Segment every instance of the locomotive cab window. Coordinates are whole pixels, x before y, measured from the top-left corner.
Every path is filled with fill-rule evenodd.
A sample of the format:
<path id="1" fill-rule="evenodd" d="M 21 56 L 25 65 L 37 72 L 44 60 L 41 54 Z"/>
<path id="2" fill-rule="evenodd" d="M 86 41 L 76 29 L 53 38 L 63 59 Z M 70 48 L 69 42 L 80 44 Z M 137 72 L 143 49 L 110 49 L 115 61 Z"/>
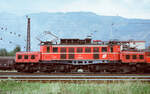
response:
<path id="1" fill-rule="evenodd" d="M 25 54 L 24 59 L 28 59 L 28 55 L 26 55 Z"/>
<path id="2" fill-rule="evenodd" d="M 31 59 L 35 59 L 35 55 L 31 55 Z"/>
<path id="3" fill-rule="evenodd" d="M 84 52 L 83 51 L 83 49 L 81 48 L 77 48 L 77 52 L 80 53 Z"/>
<path id="4" fill-rule="evenodd" d="M 132 55 L 132 59 L 137 59 L 137 56 L 136 55 Z"/>
<path id="5" fill-rule="evenodd" d="M 18 55 L 18 59 L 22 59 L 22 55 Z"/>
<path id="6" fill-rule="evenodd" d="M 85 52 L 88 53 L 92 52 L 91 51 L 91 49 L 92 48 L 89 47 L 85 48 Z"/>
<path id="7" fill-rule="evenodd" d="M 126 55 L 126 59 L 130 59 L 130 55 Z"/>
<path id="8" fill-rule="evenodd" d="M 48 45 L 47 49 L 47 53 L 51 52 L 50 51 L 50 47 Z"/>
<path id="9" fill-rule="evenodd" d="M 144 55 L 139 55 L 139 59 L 144 59 Z"/>
<path id="10" fill-rule="evenodd" d="M 54 53 L 58 52 L 58 48 L 57 47 L 53 47 L 53 51 Z"/>
<path id="11" fill-rule="evenodd" d="M 107 52 L 107 47 L 102 47 L 102 52 Z"/>

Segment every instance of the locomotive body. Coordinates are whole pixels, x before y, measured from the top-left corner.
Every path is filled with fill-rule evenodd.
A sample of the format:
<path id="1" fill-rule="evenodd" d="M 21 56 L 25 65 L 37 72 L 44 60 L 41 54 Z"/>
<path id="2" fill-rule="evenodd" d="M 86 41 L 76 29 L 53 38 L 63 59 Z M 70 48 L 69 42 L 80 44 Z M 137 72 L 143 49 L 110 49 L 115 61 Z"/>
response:
<path id="1" fill-rule="evenodd" d="M 41 47 L 41 60 L 44 61 L 57 60 L 74 61 L 98 61 L 102 63 L 104 63 L 102 62 L 108 63 L 108 61 L 116 61 L 120 60 L 119 53 L 120 55 L 119 50 L 120 46 L 116 46 L 116 45 L 111 48 L 115 50 L 112 52 L 110 51 L 110 47 L 106 45 L 54 45 L 48 46 L 50 45 L 45 45 Z M 75 62 L 71 62 L 74 63 L 75 63 Z M 77 63 L 79 62 L 76 62 Z"/>
<path id="2" fill-rule="evenodd" d="M 16 59 L 15 68 L 20 72 L 35 72 L 39 71 L 44 72 L 73 72 L 82 71 L 80 70 L 87 72 L 136 72 L 145 72 L 149 71 L 150 65 L 150 52 L 147 52 L 143 50 L 131 49 L 122 49 L 122 43 L 118 41 L 115 41 L 103 42 L 99 40 L 94 40 L 96 41 L 91 42 L 91 39 L 88 38 L 83 40 L 77 39 L 61 39 L 59 44 L 54 44 L 51 42 L 42 42 L 40 46 L 40 51 L 38 52 L 17 52 L 16 55 Z"/>

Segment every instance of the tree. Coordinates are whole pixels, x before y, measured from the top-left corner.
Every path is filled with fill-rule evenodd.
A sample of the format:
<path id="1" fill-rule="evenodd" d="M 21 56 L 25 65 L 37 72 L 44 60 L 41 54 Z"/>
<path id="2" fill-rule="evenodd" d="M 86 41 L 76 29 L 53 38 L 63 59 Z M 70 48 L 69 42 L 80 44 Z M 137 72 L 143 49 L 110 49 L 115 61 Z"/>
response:
<path id="1" fill-rule="evenodd" d="M 17 45 L 14 49 L 13 51 L 9 52 L 9 56 L 15 56 L 16 52 L 22 51 L 21 50 L 21 49 L 19 45 Z"/>
<path id="2" fill-rule="evenodd" d="M 4 48 L 5 49 L 0 49 L 0 56 L 7 56 L 8 54 L 7 50 Z"/>
<path id="3" fill-rule="evenodd" d="M 16 52 L 22 51 L 21 50 L 20 46 L 17 45 L 14 49 L 13 51 L 7 52 L 7 50 L 5 49 L 6 48 L 0 49 L 0 56 L 15 56 Z"/>
<path id="4" fill-rule="evenodd" d="M 14 50 L 14 53 L 21 51 L 21 48 L 18 44 Z"/>

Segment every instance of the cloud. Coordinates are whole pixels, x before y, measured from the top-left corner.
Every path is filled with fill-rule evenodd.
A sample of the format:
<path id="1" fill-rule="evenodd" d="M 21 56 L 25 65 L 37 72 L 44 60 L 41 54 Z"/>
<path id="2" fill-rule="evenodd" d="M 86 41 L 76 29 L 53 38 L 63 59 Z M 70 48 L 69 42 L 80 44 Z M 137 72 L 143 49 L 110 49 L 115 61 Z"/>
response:
<path id="1" fill-rule="evenodd" d="M 59 12 L 82 11 L 89 11 L 94 12 L 101 15 L 119 15 L 124 17 L 133 18 L 149 18 L 150 20 L 149 14 L 150 16 L 150 8 L 149 3 L 150 5 L 150 0 L 31 0 L 1 0 L 0 3 L 0 11 L 11 12 L 19 14 L 23 14 L 35 12 Z"/>

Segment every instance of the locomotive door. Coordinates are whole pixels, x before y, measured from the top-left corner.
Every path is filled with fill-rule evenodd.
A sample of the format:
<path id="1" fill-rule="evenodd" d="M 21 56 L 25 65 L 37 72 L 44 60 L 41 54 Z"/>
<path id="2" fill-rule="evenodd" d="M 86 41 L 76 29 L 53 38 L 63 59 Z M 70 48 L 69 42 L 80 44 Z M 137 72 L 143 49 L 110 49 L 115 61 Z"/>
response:
<path id="1" fill-rule="evenodd" d="M 93 59 L 99 59 L 99 47 L 94 47 L 93 50 Z"/>
<path id="2" fill-rule="evenodd" d="M 72 47 L 71 46 L 68 50 L 69 53 L 68 56 L 69 59 L 74 59 L 74 48 Z"/>
<path id="3" fill-rule="evenodd" d="M 60 56 L 61 59 L 66 59 L 67 57 L 66 52 L 66 48 L 64 47 L 63 46 L 60 50 L 61 53 Z"/>

